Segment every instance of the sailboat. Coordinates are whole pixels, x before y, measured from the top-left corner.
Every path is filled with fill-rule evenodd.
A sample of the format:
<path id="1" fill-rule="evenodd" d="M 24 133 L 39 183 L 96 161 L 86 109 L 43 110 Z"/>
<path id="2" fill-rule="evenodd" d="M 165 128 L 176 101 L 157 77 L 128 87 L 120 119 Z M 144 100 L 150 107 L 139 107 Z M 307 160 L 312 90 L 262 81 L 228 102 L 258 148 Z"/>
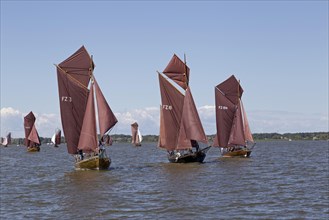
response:
<path id="1" fill-rule="evenodd" d="M 105 146 L 111 146 L 113 144 L 113 140 L 111 136 L 109 134 L 105 134 L 101 139 L 101 140 Z"/>
<path id="2" fill-rule="evenodd" d="M 238 80 L 232 75 L 226 80 L 215 87 L 216 117 L 216 124 L 217 132 L 214 140 L 213 147 L 221 147 L 221 152 L 223 157 L 249 157 L 255 144 L 249 125 L 246 113 L 244 109 L 243 104 L 241 99 L 243 92 L 243 90 Z"/>
<path id="3" fill-rule="evenodd" d="M 51 141 L 54 145 L 54 147 L 59 147 L 57 146 L 61 144 L 61 131 L 60 129 L 56 129 L 55 133 L 54 134 L 51 139 Z"/>
<path id="4" fill-rule="evenodd" d="M 25 146 L 27 147 L 27 151 L 30 152 L 39 152 L 41 143 L 40 140 L 37 130 L 35 126 L 35 121 L 36 119 L 32 111 L 24 117 L 24 121 L 25 137 Z"/>
<path id="5" fill-rule="evenodd" d="M 105 148 L 98 139 L 96 124 L 96 119 L 95 100 L 97 104 L 99 130 L 101 139 L 105 134 L 109 132 L 117 122 L 116 118 L 108 104 L 99 86 L 93 73 L 95 65 L 91 57 L 83 45 L 79 50 L 58 65 L 56 65 L 57 69 L 58 87 L 62 126 L 67 145 L 68 153 L 75 157 L 75 169 L 108 169 L 111 162 L 110 158 L 106 153 Z"/>
<path id="6" fill-rule="evenodd" d="M 8 133 L 5 138 L 1 138 L 4 140 L 1 140 L 1 145 L 5 146 L 3 147 L 8 147 L 6 146 L 11 145 L 11 132 L 8 132 Z"/>
<path id="7" fill-rule="evenodd" d="M 186 58 L 182 61 L 175 53 L 170 62 L 162 73 L 158 72 L 161 98 L 160 115 L 160 131 L 158 147 L 168 150 L 168 161 L 175 163 L 202 162 L 204 161 L 207 152 L 211 146 L 205 148 L 200 151 L 198 141 L 208 144 L 208 141 L 203 128 L 194 102 L 189 84 L 190 70 L 186 63 Z M 196 151 L 191 150 L 196 147 Z M 180 89 L 183 90 L 181 93 Z"/>
<path id="8" fill-rule="evenodd" d="M 135 123 L 131 124 L 132 140 L 132 144 L 135 146 L 141 146 L 142 138 L 141 132 L 140 131 L 138 127 L 138 123 L 137 122 L 133 122 Z"/>

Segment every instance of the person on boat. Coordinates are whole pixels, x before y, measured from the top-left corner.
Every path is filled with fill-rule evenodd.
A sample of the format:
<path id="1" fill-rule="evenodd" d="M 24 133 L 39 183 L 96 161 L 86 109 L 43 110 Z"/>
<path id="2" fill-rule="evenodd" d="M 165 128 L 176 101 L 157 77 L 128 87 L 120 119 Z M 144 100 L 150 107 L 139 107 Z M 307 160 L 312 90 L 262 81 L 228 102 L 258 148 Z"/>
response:
<path id="1" fill-rule="evenodd" d="M 199 145 L 197 141 L 193 140 L 191 140 L 191 144 L 193 148 L 196 148 L 196 152 L 200 151 L 199 150 Z"/>
<path id="2" fill-rule="evenodd" d="M 83 151 L 80 149 L 78 152 L 79 156 L 80 154 L 80 159 L 83 160 L 84 158 Z"/>

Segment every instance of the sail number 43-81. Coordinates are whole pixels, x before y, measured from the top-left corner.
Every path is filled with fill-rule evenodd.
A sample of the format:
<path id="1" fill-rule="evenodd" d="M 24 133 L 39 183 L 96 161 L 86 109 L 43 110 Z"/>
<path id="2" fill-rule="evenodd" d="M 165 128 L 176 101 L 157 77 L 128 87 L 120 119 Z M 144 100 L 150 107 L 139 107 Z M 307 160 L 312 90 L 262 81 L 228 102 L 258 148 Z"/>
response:
<path id="1" fill-rule="evenodd" d="M 62 96 L 61 99 L 62 102 L 72 102 L 72 97 L 64 96 Z"/>

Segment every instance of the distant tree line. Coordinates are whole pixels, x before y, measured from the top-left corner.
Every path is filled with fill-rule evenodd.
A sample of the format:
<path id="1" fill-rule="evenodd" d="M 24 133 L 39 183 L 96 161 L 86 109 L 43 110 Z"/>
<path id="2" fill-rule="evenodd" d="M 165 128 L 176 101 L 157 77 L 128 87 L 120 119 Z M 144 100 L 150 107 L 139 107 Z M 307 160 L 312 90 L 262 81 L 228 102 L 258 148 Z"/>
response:
<path id="1" fill-rule="evenodd" d="M 329 140 L 329 132 L 305 132 L 303 133 L 286 133 L 282 134 L 278 133 L 254 133 L 253 136 L 255 140 L 255 141 L 276 140 Z M 117 134 L 111 135 L 112 138 L 114 143 L 131 143 L 131 135 Z M 158 135 L 144 135 L 143 138 L 143 142 L 158 142 Z M 25 142 L 24 138 L 12 138 L 12 144 L 20 145 L 24 145 Z M 42 144 L 50 143 L 52 138 L 48 138 L 40 137 L 40 140 Z M 215 136 L 216 135 L 207 135 L 209 143 L 212 143 Z M 62 137 L 61 141 L 65 144 L 65 137 Z"/>

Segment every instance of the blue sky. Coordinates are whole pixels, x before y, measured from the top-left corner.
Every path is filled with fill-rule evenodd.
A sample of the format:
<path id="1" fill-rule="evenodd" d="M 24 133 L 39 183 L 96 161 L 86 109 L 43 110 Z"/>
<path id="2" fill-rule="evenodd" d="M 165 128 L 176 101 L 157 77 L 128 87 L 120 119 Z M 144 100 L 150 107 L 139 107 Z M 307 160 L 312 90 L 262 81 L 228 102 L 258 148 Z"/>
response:
<path id="1" fill-rule="evenodd" d="M 56 71 L 53 64 L 58 64 L 74 52 L 83 44 L 93 56 L 96 66 L 95 75 L 113 111 L 118 115 L 119 123 L 113 131 L 115 133 L 129 133 L 130 129 L 129 124 L 136 120 L 142 125 L 141 130 L 145 133 L 158 134 L 158 124 L 160 97 L 158 80 L 156 70 L 162 71 L 175 52 L 181 58 L 186 54 L 191 73 L 190 86 L 207 134 L 215 133 L 214 110 L 214 86 L 223 81 L 233 73 L 240 80 L 245 92 L 243 98 L 252 131 L 257 132 L 279 132 L 328 131 L 328 1 L 163 1 L 159 2 L 137 1 L 1 1 L 1 136 L 13 129 L 19 137 L 23 130 L 22 117 L 31 110 L 38 115 L 37 124 L 40 135 L 49 136 L 60 124 Z"/>

